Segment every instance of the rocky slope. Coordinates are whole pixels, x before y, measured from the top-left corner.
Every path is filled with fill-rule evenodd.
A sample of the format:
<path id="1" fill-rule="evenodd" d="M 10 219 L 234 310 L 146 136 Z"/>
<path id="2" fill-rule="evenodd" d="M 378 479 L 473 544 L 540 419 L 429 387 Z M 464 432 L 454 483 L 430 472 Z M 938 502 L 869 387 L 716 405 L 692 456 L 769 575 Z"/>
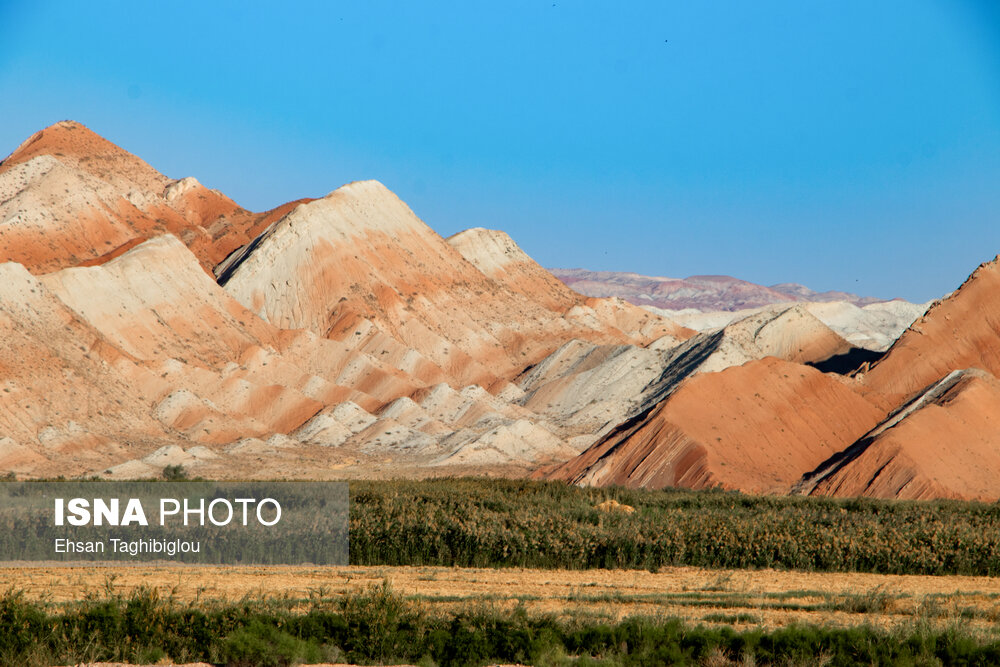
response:
<path id="1" fill-rule="evenodd" d="M 511 237 L 502 231 L 473 228 L 448 237 L 447 242 L 482 273 L 526 297 L 542 304 L 551 310 L 563 311 L 582 304 L 584 299 L 539 265 L 518 247 Z"/>
<path id="2" fill-rule="evenodd" d="M 864 376 L 865 385 L 890 396 L 897 402 L 906 400 L 952 371 L 967 368 L 978 368 L 997 376 L 1000 372 L 1000 260 L 995 259 L 977 268 L 959 289 L 934 305 L 908 329 L 892 347 L 887 355 Z"/>
<path id="3" fill-rule="evenodd" d="M 297 202 L 258 215 L 245 210 L 220 192 L 206 188 L 191 177 L 175 180 L 163 176 L 145 162 L 73 121 L 62 121 L 31 136 L 0 164 L 0 258 L 22 264 L 35 273 L 106 259 L 154 236 L 170 233 L 181 239 L 208 269 L 259 234 L 267 225 Z"/>
<path id="4" fill-rule="evenodd" d="M 0 164 L 0 471 L 32 476 L 157 477 L 168 464 L 208 477 L 336 478 L 443 474 L 530 474 L 580 483 L 739 489 L 743 491 L 893 497 L 1000 497 L 997 414 L 1000 410 L 1000 269 L 995 262 L 982 266 L 959 290 L 929 309 L 899 301 L 871 304 L 847 294 L 816 295 L 797 285 L 763 288 L 720 276 L 676 281 L 617 274 L 603 284 L 630 286 L 626 297 L 683 308 L 687 304 L 729 308 L 718 312 L 644 309 L 616 297 L 584 296 L 539 266 L 503 232 L 473 228 L 444 240 L 380 182 L 352 182 L 319 199 L 293 201 L 268 212 L 253 213 L 191 179 L 173 180 L 76 123 L 63 122 L 36 134 Z M 586 289 L 589 277 L 577 271 L 574 284 Z"/>
<path id="5" fill-rule="evenodd" d="M 918 499 L 941 498 L 972 498 L 989 501 L 997 498 L 997 476 L 1000 472 L 1000 383 L 993 375 L 980 370 L 971 369 L 954 371 L 932 386 L 855 443 L 804 477 L 797 487 L 798 492 L 820 495 L 845 495 Z"/>
<path id="6" fill-rule="evenodd" d="M 795 387 L 791 395 L 766 392 L 777 369 L 773 363 L 751 362 L 740 367 L 741 374 L 757 369 L 743 388 L 734 381 L 735 370 L 688 378 L 646 413 L 615 429 L 574 459 L 538 474 L 583 483 L 612 483 L 639 486 L 717 486 L 750 491 L 774 491 L 834 495 L 915 498 L 947 497 L 989 499 L 1000 497 L 1000 475 L 997 372 L 1000 359 L 1000 270 L 997 259 L 978 268 L 958 290 L 934 305 L 895 342 L 880 360 L 863 363 L 851 378 L 804 372 L 799 365 L 779 369 L 786 388 Z M 849 307 L 812 303 L 804 307 L 843 325 L 855 316 Z M 904 308 L 881 305 L 881 316 L 893 318 Z M 756 454 L 753 460 L 735 458 L 747 447 Z M 807 415 L 806 423 L 788 423 L 790 408 L 795 417 Z M 757 310 L 722 331 L 759 316 Z M 812 469 L 808 466 L 825 452 L 829 455 Z M 692 346 L 697 337 L 679 347 Z"/>
<path id="7" fill-rule="evenodd" d="M 849 387 L 843 380 L 808 367 L 768 357 L 718 372 L 693 375 L 666 399 L 646 413 L 626 422 L 584 453 L 562 465 L 538 475 L 575 483 L 655 488 L 678 486 L 693 488 L 721 487 L 759 493 L 790 491 L 804 470 L 810 470 L 855 441 L 880 419 L 882 411 Z"/>
<path id="8" fill-rule="evenodd" d="M 880 352 L 887 350 L 911 324 L 924 314 L 931 303 L 914 304 L 901 300 L 893 300 L 859 307 L 844 301 L 814 302 L 801 303 L 800 306 L 855 347 Z M 649 307 L 650 311 L 659 314 L 694 330 L 708 332 L 720 329 L 733 322 L 764 312 L 787 306 L 770 306 L 734 311 L 701 311 L 694 309 L 672 310 Z"/>
<path id="9" fill-rule="evenodd" d="M 178 462 L 208 475 L 231 475 L 250 466 L 259 474 L 306 476 L 377 473 L 377 469 L 522 466 L 566 458 L 591 441 L 581 427 L 565 426 L 518 404 L 524 392 L 509 381 L 570 339 L 637 348 L 654 340 L 673 345 L 694 333 L 624 302 L 588 298 L 572 292 L 536 265 L 503 233 L 475 229 L 446 243 L 380 183 L 351 183 L 320 200 L 300 200 L 263 214 L 250 213 L 191 179 L 173 180 L 78 124 L 65 121 L 36 134 L 0 164 L 0 251 L 7 279 L 1 282 L 4 396 L 0 402 L 0 464 L 18 473 L 147 476 Z"/>
<path id="10" fill-rule="evenodd" d="M 282 328 L 306 328 L 321 336 L 342 340 L 358 335 L 359 329 L 373 327 L 417 353 L 420 361 L 461 382 L 492 386 L 529 364 L 535 363 L 556 348 L 553 342 L 575 337 L 602 342 L 644 343 L 668 333 L 679 340 L 691 333 L 664 319 L 642 311 L 639 319 L 622 326 L 623 318 L 593 307 L 568 289 L 559 293 L 510 239 L 476 249 L 457 241 L 491 276 L 485 273 L 416 217 L 410 209 L 380 183 L 369 181 L 346 185 L 324 198 L 300 206 L 269 228 L 244 258 L 226 270 L 225 290 L 264 319 Z M 529 296 L 541 282 L 545 287 L 541 302 Z M 511 252 L 523 260 L 508 263 Z M 496 271 L 509 265 L 513 271 Z"/>

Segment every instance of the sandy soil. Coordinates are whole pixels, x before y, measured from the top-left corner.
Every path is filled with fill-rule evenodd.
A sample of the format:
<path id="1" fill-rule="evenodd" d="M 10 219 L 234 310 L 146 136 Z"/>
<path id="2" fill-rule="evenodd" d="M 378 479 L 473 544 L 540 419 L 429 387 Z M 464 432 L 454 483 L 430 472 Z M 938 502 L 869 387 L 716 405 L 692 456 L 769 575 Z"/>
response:
<path id="1" fill-rule="evenodd" d="M 995 631 L 1000 597 L 1000 579 L 985 577 L 945 577 L 775 571 L 717 570 L 672 567 L 653 574 L 645 571 L 486 569 L 414 567 L 67 567 L 12 566 L 0 568 L 0 589 L 23 589 L 29 597 L 58 603 L 81 599 L 85 594 L 100 594 L 109 587 L 122 594 L 142 585 L 156 587 L 162 596 L 185 602 L 285 597 L 304 607 L 317 597 L 332 598 L 388 580 L 395 590 L 435 613 L 450 613 L 474 604 L 504 609 L 523 605 L 529 612 L 613 620 L 636 614 L 684 618 L 688 622 L 774 628 L 799 623 L 850 626 L 868 623 L 884 627 L 898 627 L 920 619 L 943 624 L 959 622 L 971 628 Z M 876 606 L 849 604 L 868 597 L 880 600 Z"/>

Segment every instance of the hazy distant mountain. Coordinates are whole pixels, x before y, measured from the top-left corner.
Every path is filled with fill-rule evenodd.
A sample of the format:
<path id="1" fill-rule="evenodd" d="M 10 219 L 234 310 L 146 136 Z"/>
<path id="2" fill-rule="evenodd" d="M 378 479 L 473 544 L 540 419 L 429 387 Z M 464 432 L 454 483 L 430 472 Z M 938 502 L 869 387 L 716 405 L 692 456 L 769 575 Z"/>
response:
<path id="1" fill-rule="evenodd" d="M 872 297 L 864 297 L 840 291 L 816 292 L 800 284 L 784 283 L 767 287 L 728 276 L 694 276 L 682 279 L 643 275 L 626 272 L 592 271 L 581 269 L 556 269 L 548 270 L 573 289 L 583 294 L 601 297 L 619 297 L 634 304 L 672 310 L 693 308 L 704 311 L 736 311 L 773 304 L 803 301 L 843 301 L 860 306 L 885 300 Z"/>
<path id="2" fill-rule="evenodd" d="M 770 286 L 770 289 L 797 299 L 798 300 L 814 302 L 844 301 L 860 307 L 866 305 L 887 301 L 876 297 L 864 297 L 851 293 L 833 290 L 834 291 L 817 292 L 805 286 L 794 283 L 781 283 Z"/>

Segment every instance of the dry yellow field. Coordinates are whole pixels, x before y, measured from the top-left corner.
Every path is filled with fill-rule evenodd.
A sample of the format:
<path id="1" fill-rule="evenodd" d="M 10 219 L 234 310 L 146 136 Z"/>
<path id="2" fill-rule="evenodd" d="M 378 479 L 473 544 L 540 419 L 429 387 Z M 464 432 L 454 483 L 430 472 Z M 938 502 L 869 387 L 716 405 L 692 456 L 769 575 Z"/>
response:
<path id="1" fill-rule="evenodd" d="M 425 567 L 62 567 L 12 566 L 0 568 L 0 589 L 22 589 L 30 598 L 62 603 L 104 593 L 110 588 L 124 594 L 139 586 L 154 586 L 162 596 L 185 602 L 233 601 L 243 598 L 282 598 L 305 605 L 317 597 L 332 598 L 389 580 L 394 590 L 433 612 L 448 613 L 476 604 L 509 609 L 521 604 L 529 612 L 616 620 L 631 615 L 675 616 L 696 623 L 772 628 L 798 623 L 844 626 L 867 624 L 893 628 L 921 620 L 937 625 L 958 623 L 967 628 L 994 633 L 1000 620 L 1000 579 L 985 577 L 936 577 L 759 570 L 711 570 L 683 567 L 652 573 L 643 571 L 488 569 Z"/>

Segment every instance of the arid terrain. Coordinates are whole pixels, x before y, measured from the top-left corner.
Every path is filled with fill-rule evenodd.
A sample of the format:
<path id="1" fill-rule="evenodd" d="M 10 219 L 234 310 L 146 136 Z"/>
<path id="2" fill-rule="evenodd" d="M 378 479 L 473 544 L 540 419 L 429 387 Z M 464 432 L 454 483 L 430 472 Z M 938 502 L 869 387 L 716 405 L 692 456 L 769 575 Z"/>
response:
<path id="1" fill-rule="evenodd" d="M 388 580 L 392 589 L 435 613 L 452 613 L 479 605 L 508 611 L 519 605 L 534 614 L 618 621 L 629 616 L 657 616 L 682 618 L 688 622 L 773 629 L 797 623 L 841 627 L 871 624 L 886 628 L 927 620 L 942 626 L 961 618 L 968 628 L 992 629 L 999 619 L 1000 581 L 990 577 L 944 577 L 753 570 L 709 570 L 689 567 L 667 568 L 656 573 L 625 570 L 554 570 L 417 567 L 350 567 L 334 568 L 282 567 L 232 568 L 121 566 L 75 568 L 34 566 L 0 569 L 0 587 L 21 586 L 31 599 L 60 603 L 106 594 L 110 590 L 126 596 L 141 586 L 154 587 L 162 599 L 172 599 L 181 604 L 226 602 L 272 598 L 305 608 L 319 597 L 335 598 L 349 592 L 360 592 Z"/>
<path id="2" fill-rule="evenodd" d="M 503 232 L 474 228 L 444 239 L 378 181 L 353 182 L 317 199 L 302 199 L 254 214 L 191 177 L 172 179 L 76 122 L 63 121 L 34 134 L 0 164 L 0 339 L 0 471 L 21 477 L 157 478 L 168 465 L 205 478 L 340 478 L 456 475 L 533 476 L 582 484 L 735 489 L 748 492 L 887 497 L 997 499 L 1000 495 L 1000 265 L 983 264 L 957 291 L 930 306 L 813 291 L 793 283 L 765 288 L 722 276 L 675 281 L 627 274 L 549 273 Z"/>

